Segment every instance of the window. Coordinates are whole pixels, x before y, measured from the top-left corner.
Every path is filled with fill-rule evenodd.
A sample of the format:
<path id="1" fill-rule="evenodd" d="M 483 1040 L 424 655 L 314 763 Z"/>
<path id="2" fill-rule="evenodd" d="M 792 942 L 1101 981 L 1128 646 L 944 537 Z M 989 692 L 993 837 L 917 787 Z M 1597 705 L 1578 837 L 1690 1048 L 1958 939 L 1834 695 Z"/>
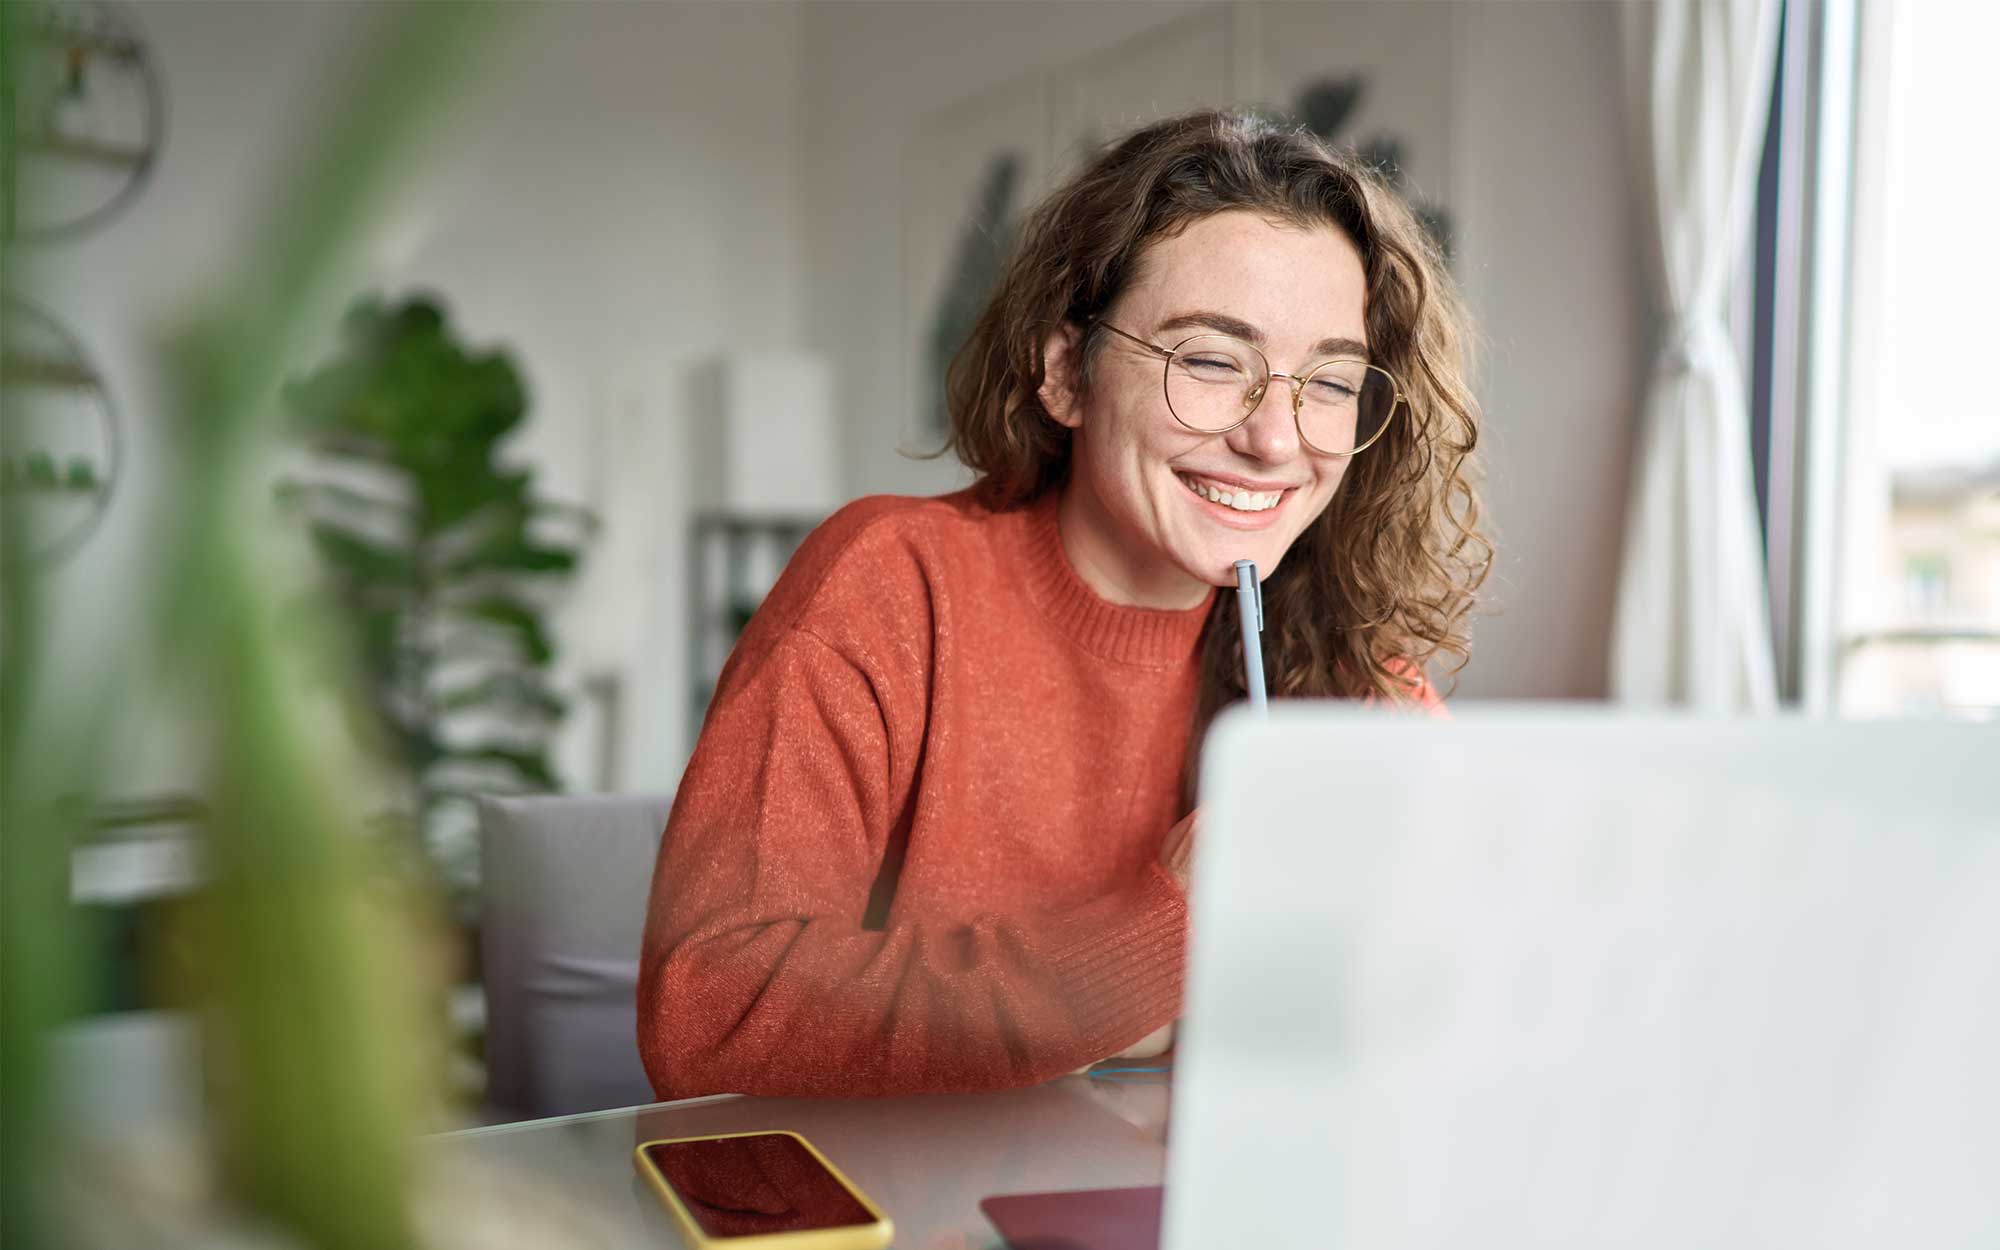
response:
<path id="1" fill-rule="evenodd" d="M 1934 554 L 1911 556 L 1905 561 L 1906 579 L 1905 611 L 1911 617 L 1924 618 L 1938 616 L 1946 606 L 1947 567 L 1942 557 Z"/>
<path id="2" fill-rule="evenodd" d="M 2000 251 L 1985 236 L 1986 207 L 2000 197 L 2000 165 L 1984 155 L 1991 136 L 1979 134 L 1991 47 L 2000 46 L 2000 5 L 1901 4 L 1885 0 L 1835 0 L 1824 6 L 1789 6 L 1829 14 L 1817 29 L 1816 108 L 1823 127 L 1833 110 L 1851 102 L 1851 171 L 1823 154 L 1841 142 L 1822 127 L 1812 211 L 1816 232 L 1849 211 L 1846 258 L 1816 242 L 1807 318 L 1794 377 L 1822 383 L 1801 382 L 1803 421 L 1820 450 L 1801 455 L 1796 478 L 1805 496 L 1802 549 L 1819 549 L 1795 562 L 1821 592 L 1806 591 L 1790 617 L 1798 677 L 1809 707 L 1849 716 L 1938 715 L 1984 719 L 2000 717 L 2000 535 L 2000 393 L 1980 380 L 1992 348 L 1993 292 L 2000 289 Z M 1843 59 L 1852 70 L 1847 102 L 1825 94 Z M 1774 550 L 1774 605 L 1791 569 L 1788 553 Z M 1847 197 L 1828 214 L 1829 195 Z"/>

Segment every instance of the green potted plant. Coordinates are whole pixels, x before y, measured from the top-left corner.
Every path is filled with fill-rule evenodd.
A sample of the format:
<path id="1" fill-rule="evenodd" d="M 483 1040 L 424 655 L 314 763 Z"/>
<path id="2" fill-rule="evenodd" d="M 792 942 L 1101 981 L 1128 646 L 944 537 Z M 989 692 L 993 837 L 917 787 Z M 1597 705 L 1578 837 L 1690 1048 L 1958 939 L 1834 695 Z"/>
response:
<path id="1" fill-rule="evenodd" d="M 328 588 L 352 620 L 375 716 L 412 783 L 406 818 L 413 822 L 461 905 L 477 886 L 470 798 L 475 793 L 556 790 L 548 743 L 566 708 L 550 677 L 556 648 L 543 619 L 548 597 L 578 561 L 575 540 L 591 522 L 587 514 L 537 496 L 534 468 L 505 462 L 501 451 L 528 413 L 527 390 L 506 352 L 470 350 L 459 338 L 436 299 L 418 296 L 393 304 L 367 297 L 347 311 L 333 356 L 283 391 L 296 430 L 310 449 L 310 468 L 283 485 L 282 496 L 303 512 L 328 573 Z"/>

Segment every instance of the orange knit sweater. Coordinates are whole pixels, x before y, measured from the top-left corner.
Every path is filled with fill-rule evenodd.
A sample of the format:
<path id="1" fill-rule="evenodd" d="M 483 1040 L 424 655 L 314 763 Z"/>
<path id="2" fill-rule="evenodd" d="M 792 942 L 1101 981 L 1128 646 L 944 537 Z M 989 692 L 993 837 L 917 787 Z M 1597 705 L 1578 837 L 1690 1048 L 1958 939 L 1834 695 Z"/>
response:
<path id="1" fill-rule="evenodd" d="M 1155 862 L 1164 836 L 1183 813 L 1179 789 L 1197 680 L 1196 648 L 1210 603 L 1183 612 L 1137 609 L 1104 602 L 1072 570 L 1060 547 L 1053 491 L 1034 506 L 994 512 L 966 492 L 935 499 L 867 498 L 844 507 L 803 543 L 729 657 L 674 804 L 653 881 L 638 986 L 638 1046 L 660 1098 L 727 1092 L 778 1095 L 970 1091 L 1042 1082 L 1119 1051 L 1175 1018 L 1180 1004 L 1187 916 L 1184 894 Z"/>

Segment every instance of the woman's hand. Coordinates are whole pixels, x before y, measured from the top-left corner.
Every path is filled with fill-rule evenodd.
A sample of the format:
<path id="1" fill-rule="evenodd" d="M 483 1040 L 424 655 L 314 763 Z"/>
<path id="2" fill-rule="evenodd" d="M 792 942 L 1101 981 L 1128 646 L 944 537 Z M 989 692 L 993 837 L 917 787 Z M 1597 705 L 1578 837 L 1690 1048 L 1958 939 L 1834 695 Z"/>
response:
<path id="1" fill-rule="evenodd" d="M 1186 893 L 1189 886 L 1189 870 L 1193 844 L 1199 813 L 1197 809 L 1192 811 L 1169 830 L 1161 846 L 1158 862 Z"/>
<path id="2" fill-rule="evenodd" d="M 1117 1054 L 1108 1058 L 1115 1060 L 1139 1060 L 1157 1058 L 1173 1048 L 1176 1025 L 1170 1022 Z"/>
<path id="3" fill-rule="evenodd" d="M 1147 1060 L 1156 1058 L 1171 1050 L 1174 1044 L 1176 1023 L 1170 1022 L 1119 1052 L 1077 1069 L 1073 1075 L 1086 1075 L 1099 1064 L 1116 1061 Z"/>

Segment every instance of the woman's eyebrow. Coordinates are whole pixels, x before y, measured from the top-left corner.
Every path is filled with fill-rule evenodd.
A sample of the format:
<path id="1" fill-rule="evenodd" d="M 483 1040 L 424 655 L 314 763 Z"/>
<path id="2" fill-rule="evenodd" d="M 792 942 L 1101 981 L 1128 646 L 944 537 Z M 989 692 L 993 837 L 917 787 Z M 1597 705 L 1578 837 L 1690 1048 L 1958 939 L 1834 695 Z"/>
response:
<path id="1" fill-rule="evenodd" d="M 1227 314 L 1209 310 L 1195 310 L 1176 315 L 1161 323 L 1156 332 L 1206 328 L 1241 339 L 1261 348 L 1265 346 L 1265 338 L 1261 330 L 1247 322 Z M 1314 359 L 1350 356 L 1368 359 L 1368 346 L 1359 340 L 1343 337 L 1328 337 L 1317 342 L 1310 351 Z"/>
<path id="2" fill-rule="evenodd" d="M 1250 323 L 1223 313 L 1205 310 L 1196 310 L 1177 315 L 1161 323 L 1158 329 L 1162 331 L 1205 328 L 1245 340 L 1261 348 L 1265 345 L 1265 338 L 1262 332 Z"/>

